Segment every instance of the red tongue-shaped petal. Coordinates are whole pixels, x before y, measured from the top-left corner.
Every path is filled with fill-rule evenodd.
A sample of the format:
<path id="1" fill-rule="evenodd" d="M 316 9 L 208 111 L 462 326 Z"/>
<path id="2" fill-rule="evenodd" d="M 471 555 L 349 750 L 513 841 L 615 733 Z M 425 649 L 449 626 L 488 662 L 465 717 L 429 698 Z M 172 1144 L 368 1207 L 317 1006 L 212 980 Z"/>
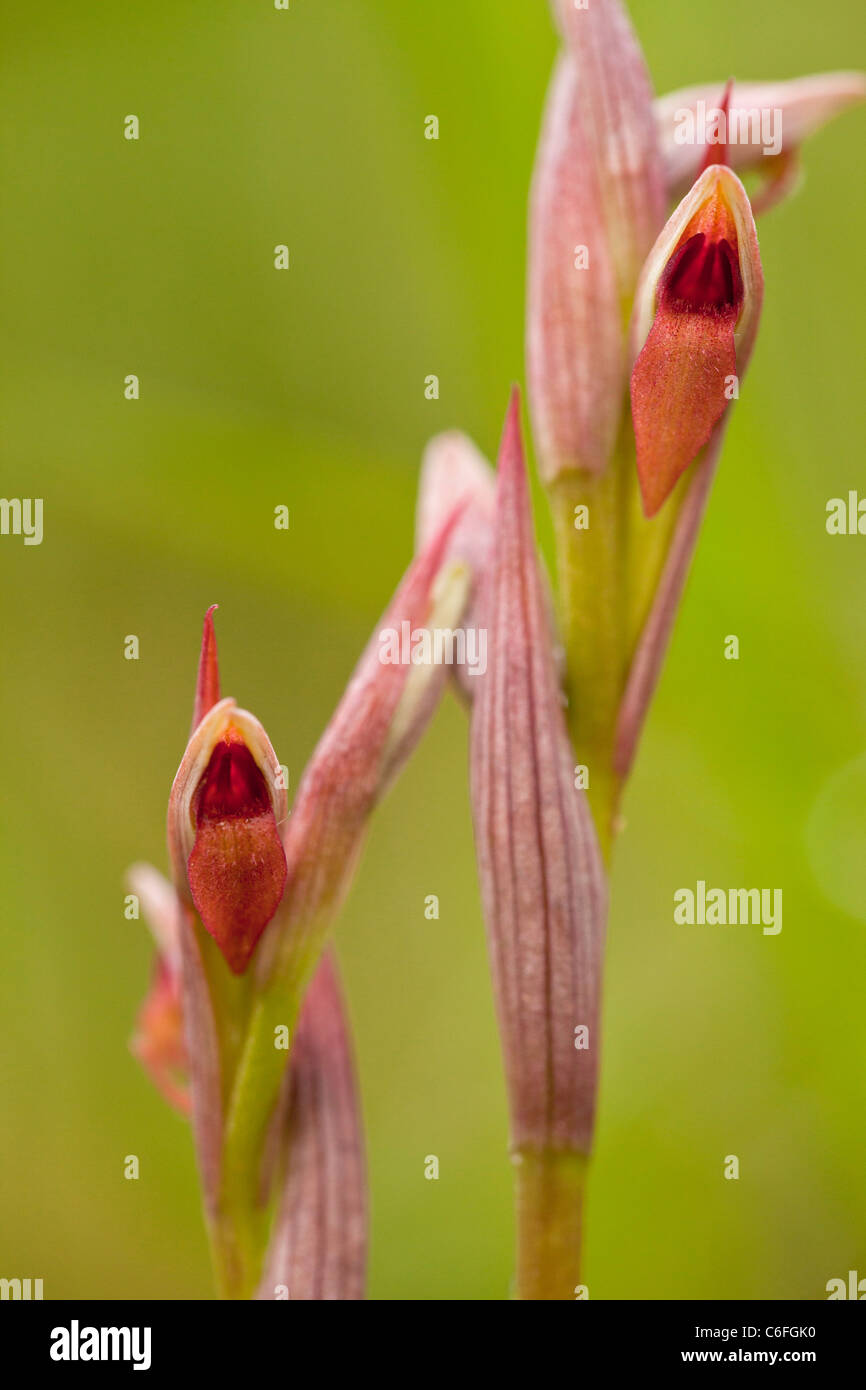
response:
<path id="1" fill-rule="evenodd" d="M 725 378 L 736 373 L 736 362 L 732 321 L 725 314 L 706 318 L 691 314 L 666 315 L 658 314 L 632 376 L 632 410 L 637 448 L 637 468 L 646 516 L 654 516 L 668 496 L 676 482 L 708 440 L 727 403 L 724 393 Z"/>
<path id="2" fill-rule="evenodd" d="M 263 931 L 279 906 L 286 880 L 286 860 L 264 777 L 241 737 L 231 729 L 216 746 L 199 788 L 196 808 L 196 838 L 187 865 L 191 895 L 204 926 L 217 943 L 233 973 L 242 974 Z"/>
<path id="3" fill-rule="evenodd" d="M 657 311 L 646 341 L 636 361 L 631 378 L 631 397 L 639 479 L 646 516 L 656 513 L 686 468 L 707 442 L 729 401 L 725 388 L 737 371 L 734 332 L 743 293 L 736 251 L 736 237 L 722 208 L 709 208 L 699 220 L 705 228 L 685 237 L 667 268 L 660 289 Z"/>

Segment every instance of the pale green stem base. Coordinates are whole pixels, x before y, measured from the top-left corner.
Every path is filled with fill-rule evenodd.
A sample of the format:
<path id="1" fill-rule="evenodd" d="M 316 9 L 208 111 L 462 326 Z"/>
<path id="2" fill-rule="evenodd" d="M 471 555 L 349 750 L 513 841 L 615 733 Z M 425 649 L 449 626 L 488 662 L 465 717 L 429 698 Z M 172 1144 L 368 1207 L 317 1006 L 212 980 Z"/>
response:
<path id="1" fill-rule="evenodd" d="M 525 1151 L 514 1153 L 517 1233 L 517 1263 L 515 1297 L 521 1300 L 573 1300 L 581 1295 L 581 1259 L 583 1202 L 588 1162 L 585 1156 L 573 1152 Z"/>

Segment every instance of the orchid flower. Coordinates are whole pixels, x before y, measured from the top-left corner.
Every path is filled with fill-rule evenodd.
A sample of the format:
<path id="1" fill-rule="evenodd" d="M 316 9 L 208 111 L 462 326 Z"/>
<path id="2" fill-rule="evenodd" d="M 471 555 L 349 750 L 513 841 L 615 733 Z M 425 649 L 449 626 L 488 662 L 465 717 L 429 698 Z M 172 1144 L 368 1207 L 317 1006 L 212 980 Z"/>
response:
<path id="1" fill-rule="evenodd" d="M 733 399 L 752 353 L 763 299 L 763 280 L 756 231 L 748 198 L 738 177 L 723 164 L 713 163 L 701 175 L 667 222 L 645 264 L 637 290 L 633 315 L 631 395 L 637 470 L 645 515 L 655 516 L 683 472 L 709 441 Z"/>

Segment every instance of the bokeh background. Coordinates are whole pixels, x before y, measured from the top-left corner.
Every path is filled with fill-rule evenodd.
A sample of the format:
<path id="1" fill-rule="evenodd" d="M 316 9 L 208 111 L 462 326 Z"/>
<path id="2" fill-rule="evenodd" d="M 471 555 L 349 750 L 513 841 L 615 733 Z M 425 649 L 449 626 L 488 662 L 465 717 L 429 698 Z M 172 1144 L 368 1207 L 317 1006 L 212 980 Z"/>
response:
<path id="1" fill-rule="evenodd" d="M 153 0 L 133 7 L 50 1 L 4 11 L 0 116 L 5 135 L 0 268 L 3 495 L 45 498 L 44 544 L 1 538 L 2 698 L 0 1275 L 43 1277 L 46 1297 L 201 1298 L 211 1289 L 189 1132 L 157 1097 L 126 1049 L 152 955 L 144 925 L 123 919 L 123 868 L 139 857 L 163 867 L 167 791 L 186 740 L 202 611 L 216 600 L 225 689 L 263 719 L 294 783 L 410 553 L 417 463 L 429 435 L 458 424 L 494 453 L 511 380 L 522 380 L 526 191 L 555 38 L 543 1 L 293 0 L 286 14 L 266 0 Z M 866 1013 L 866 539 L 825 534 L 825 501 L 866 485 L 863 374 L 864 111 L 856 111 L 809 143 L 805 189 L 760 224 L 767 293 L 759 344 L 732 427 L 684 608 L 626 805 L 628 825 L 616 858 L 607 976 L 603 1090 L 587 1237 L 586 1274 L 592 1298 L 824 1298 L 827 1279 L 866 1267 Z M 380 811 L 338 936 L 354 1022 L 368 1131 L 373 1204 L 371 1294 L 375 1299 L 506 1298 L 513 1241 L 504 1097 L 473 862 L 463 714 L 450 696 L 406 774 Z M 866 63 L 861 0 L 732 1 L 711 10 L 687 0 L 634 0 L 632 10 L 659 92 L 700 79 L 781 77 Z M 672 893 L 696 882 L 784 889 L 784 931 L 674 927 Z M 291 270 L 273 270 L 275 244 L 290 245 Z M 726 634 L 740 636 L 740 662 L 722 659 Z M 125 1154 L 140 1156 L 141 1180 L 123 1180 Z M 739 1155 L 740 1181 L 722 1179 L 724 1155 Z M 140 375 L 141 400 L 123 400 L 126 374 Z M 128 113 L 142 121 L 137 144 L 121 138 Z M 291 508 L 288 534 L 271 525 L 277 504 Z M 440 895 L 440 920 L 424 920 L 426 894 Z M 439 142 L 422 138 L 426 114 L 440 118 Z M 123 660 L 123 637 L 135 633 L 141 660 Z M 440 376 L 441 399 L 424 399 L 426 374 Z M 425 1155 L 440 1157 L 440 1180 L 424 1180 Z"/>

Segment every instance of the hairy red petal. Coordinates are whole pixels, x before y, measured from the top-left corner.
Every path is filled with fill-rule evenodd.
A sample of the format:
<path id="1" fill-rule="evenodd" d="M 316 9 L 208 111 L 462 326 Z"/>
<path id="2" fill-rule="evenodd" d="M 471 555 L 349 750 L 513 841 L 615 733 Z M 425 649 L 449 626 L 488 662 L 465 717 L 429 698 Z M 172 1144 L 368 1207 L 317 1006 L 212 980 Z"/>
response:
<path id="1" fill-rule="evenodd" d="M 232 971 L 242 974 L 263 931 L 275 913 L 283 894 L 287 872 L 285 856 L 265 779 L 247 746 L 232 729 L 216 746 L 197 793 L 195 842 L 187 864 L 190 891 L 204 926 L 217 943 Z"/>
<path id="2" fill-rule="evenodd" d="M 726 378 L 735 374 L 734 311 L 702 312 L 679 311 L 663 304 L 655 317 L 648 339 L 635 364 L 631 381 L 632 414 L 637 448 L 637 467 L 646 516 L 653 516 L 667 498 L 679 478 L 709 439 L 728 403 L 725 393 Z"/>

